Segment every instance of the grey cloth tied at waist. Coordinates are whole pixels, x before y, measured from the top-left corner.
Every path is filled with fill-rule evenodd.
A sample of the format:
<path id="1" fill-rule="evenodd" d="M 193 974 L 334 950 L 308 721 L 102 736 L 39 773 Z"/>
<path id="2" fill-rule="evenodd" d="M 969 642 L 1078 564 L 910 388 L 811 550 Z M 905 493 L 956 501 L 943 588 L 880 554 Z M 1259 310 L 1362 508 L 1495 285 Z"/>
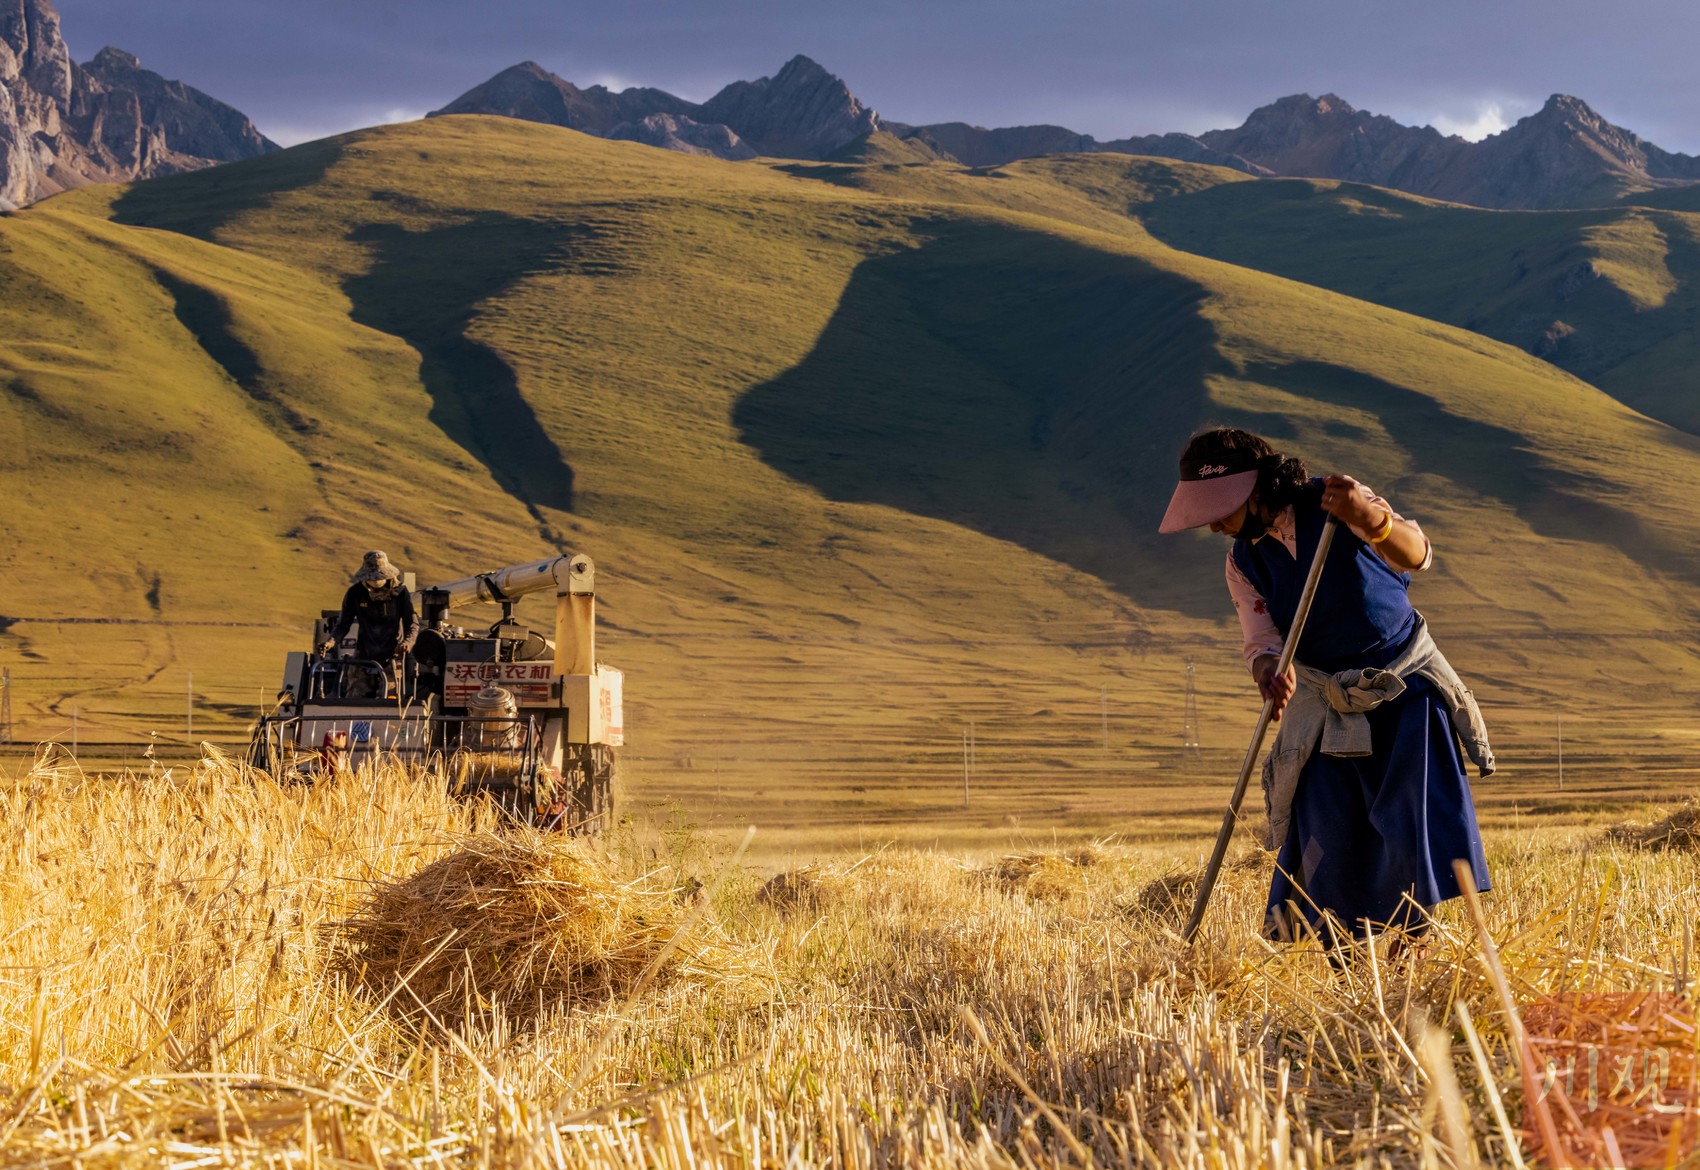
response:
<path id="1" fill-rule="evenodd" d="M 1481 778 L 1491 775 L 1496 769 L 1483 718 L 1474 698 L 1433 640 L 1420 613 L 1417 629 L 1404 653 L 1384 668 L 1351 669 L 1331 674 L 1295 662 L 1298 685 L 1282 716 L 1273 747 L 1263 762 L 1262 779 L 1268 823 L 1264 847 L 1277 850 L 1287 836 L 1293 800 L 1302 770 L 1315 750 L 1337 757 L 1366 757 L 1374 754 L 1367 712 L 1404 695 L 1409 677 L 1418 675 L 1430 681 L 1447 707 L 1454 730 Z"/>

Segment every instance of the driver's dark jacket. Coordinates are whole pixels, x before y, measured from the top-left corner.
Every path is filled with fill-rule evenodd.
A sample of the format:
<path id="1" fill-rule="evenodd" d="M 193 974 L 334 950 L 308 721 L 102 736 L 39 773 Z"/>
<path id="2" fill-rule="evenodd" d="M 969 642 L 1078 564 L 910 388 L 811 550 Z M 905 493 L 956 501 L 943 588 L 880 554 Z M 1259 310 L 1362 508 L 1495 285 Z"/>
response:
<path id="1" fill-rule="evenodd" d="M 365 585 L 356 583 L 346 591 L 340 613 L 331 630 L 331 637 L 341 640 L 353 623 L 358 623 L 356 657 L 387 663 L 411 649 L 418 632 L 418 621 L 410 591 L 398 586 L 390 597 L 375 599 Z"/>

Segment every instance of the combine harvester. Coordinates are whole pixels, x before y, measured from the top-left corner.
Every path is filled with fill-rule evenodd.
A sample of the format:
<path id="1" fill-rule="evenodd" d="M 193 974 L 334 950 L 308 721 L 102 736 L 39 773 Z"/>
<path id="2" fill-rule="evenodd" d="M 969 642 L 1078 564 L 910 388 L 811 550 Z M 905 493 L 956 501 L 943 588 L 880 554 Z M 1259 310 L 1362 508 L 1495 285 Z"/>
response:
<path id="1" fill-rule="evenodd" d="M 421 629 L 413 650 L 393 673 L 386 664 L 354 657 L 352 633 L 326 654 L 295 651 L 287 654 L 278 704 L 257 724 L 250 746 L 249 763 L 280 776 L 341 770 L 386 759 L 439 774 L 456 794 L 489 794 L 510 814 L 532 823 L 577 833 L 601 834 L 611 823 L 615 748 L 622 745 L 622 673 L 595 661 L 594 564 L 581 555 L 534 562 L 463 578 L 416 593 Z M 512 618 L 516 599 L 539 592 L 554 592 L 555 618 L 552 640 L 524 628 Z M 500 603 L 503 617 L 486 630 L 469 630 L 449 624 L 451 610 L 481 602 Z M 326 610 L 315 625 L 313 647 L 324 646 L 339 611 Z"/>

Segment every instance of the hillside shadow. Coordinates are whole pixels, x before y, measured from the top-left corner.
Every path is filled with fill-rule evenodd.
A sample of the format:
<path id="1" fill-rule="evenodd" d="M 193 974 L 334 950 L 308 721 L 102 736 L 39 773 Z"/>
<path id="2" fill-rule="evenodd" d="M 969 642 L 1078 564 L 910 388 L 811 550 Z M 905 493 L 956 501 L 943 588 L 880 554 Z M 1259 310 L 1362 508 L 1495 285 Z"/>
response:
<path id="1" fill-rule="evenodd" d="M 1667 215 L 1656 218 L 1655 225 L 1664 241 L 1666 272 L 1679 276 L 1663 305 L 1649 310 L 1631 306 L 1614 319 L 1617 359 L 1590 371 L 1572 370 L 1636 410 L 1695 436 L 1700 436 L 1700 373 L 1691 357 L 1697 351 L 1693 342 L 1700 310 L 1700 237 L 1690 225 Z M 1554 363 L 1565 364 L 1563 345 Z M 1657 362 L 1643 360 L 1652 354 L 1661 354 Z M 1628 297 L 1613 288 L 1626 303 Z"/>
<path id="2" fill-rule="evenodd" d="M 798 365 L 748 392 L 734 407 L 734 424 L 767 464 L 836 500 L 883 505 L 959 524 L 1094 575 L 1139 604 L 1214 618 L 1224 614 L 1224 600 L 1210 578 L 1220 574 L 1222 545 L 1196 536 L 1160 537 L 1156 530 L 1173 485 L 1176 452 L 1210 411 L 1205 378 L 1222 367 L 1214 329 L 1199 311 L 1206 289 L 1134 258 L 991 222 L 948 221 L 931 225 L 921 246 L 865 261 L 857 268 L 812 352 Z"/>
<path id="3" fill-rule="evenodd" d="M 1366 374 L 1319 361 L 1279 365 L 1253 364 L 1244 371 L 1245 378 L 1305 397 L 1371 413 L 1418 460 L 1419 470 L 1443 477 L 1484 497 L 1505 502 L 1537 534 L 1549 538 L 1609 545 L 1645 567 L 1674 567 L 1683 579 L 1700 582 L 1700 563 L 1691 551 L 1673 548 L 1669 540 L 1650 531 L 1636 512 L 1601 502 L 1601 497 L 1621 495 L 1621 486 L 1559 472 L 1528 449 L 1528 438 L 1517 432 L 1450 413 L 1428 396 Z"/>
<path id="4" fill-rule="evenodd" d="M 859 189 L 863 184 L 857 180 L 864 165 L 841 162 L 801 162 L 792 164 L 772 164 L 772 170 L 799 178 L 822 182 L 849 189 Z"/>
<path id="5" fill-rule="evenodd" d="M 514 369 L 497 353 L 466 335 L 479 306 L 529 276 L 562 263 L 588 229 L 485 212 L 447 226 L 415 231 L 385 223 L 359 228 L 350 238 L 366 247 L 373 261 L 368 271 L 342 285 L 353 305 L 353 320 L 404 340 L 421 354 L 420 379 L 432 402 L 429 420 L 483 465 L 499 485 L 538 517 L 537 508 L 573 509 L 573 472 L 523 396 Z"/>
<path id="6" fill-rule="evenodd" d="M 1213 537 L 1161 537 L 1155 531 L 1173 486 L 1176 453 L 1190 433 L 1209 422 L 1251 426 L 1280 444 L 1297 433 L 1285 415 L 1213 406 L 1206 381 L 1217 375 L 1372 414 L 1414 455 L 1420 468 L 1510 507 L 1542 537 L 1605 544 L 1643 565 L 1666 565 L 1685 580 L 1700 581 L 1700 557 L 1674 550 L 1633 511 L 1612 503 L 1617 485 L 1561 472 L 1535 452 L 1521 433 L 1450 413 L 1425 394 L 1321 360 L 1231 369 L 1218 353 L 1215 329 L 1198 311 L 1206 289 L 1133 258 L 990 222 L 935 224 L 920 246 L 861 263 L 812 351 L 797 366 L 746 393 L 733 410 L 740 436 L 772 467 L 838 501 L 883 505 L 963 526 L 1096 576 L 1137 604 L 1213 619 L 1227 613 L 1219 585 L 1223 544 Z"/>
<path id="7" fill-rule="evenodd" d="M 127 187 L 112 205 L 113 220 L 121 224 L 168 230 L 212 241 L 220 229 L 243 214 L 269 206 L 281 196 L 319 183 L 344 153 L 341 139 L 324 139 L 268 155 L 188 173 L 143 181 Z"/>
<path id="8" fill-rule="evenodd" d="M 1700 408 L 1690 342 L 1700 310 L 1695 274 L 1700 273 L 1700 245 L 1681 218 L 1646 212 L 1664 250 L 1645 240 L 1624 248 L 1608 241 L 1634 217 L 1621 207 L 1541 211 L 1496 211 L 1422 202 L 1390 191 L 1350 183 L 1322 190 L 1309 180 L 1270 180 L 1225 185 L 1139 209 L 1139 221 L 1170 247 L 1282 276 L 1470 330 L 1530 353 L 1598 387 L 1637 411 L 1691 434 L 1700 434 Z M 1669 281 L 1660 304 L 1641 303 L 1621 281 L 1637 272 L 1651 287 Z"/>
<path id="9" fill-rule="evenodd" d="M 216 293 L 156 266 L 152 270 L 153 277 L 172 298 L 175 317 L 206 353 L 256 405 L 299 434 L 311 433 L 317 427 L 273 392 L 267 383 L 263 364 L 251 348 L 237 336 L 232 327 L 232 315 L 226 301 Z"/>

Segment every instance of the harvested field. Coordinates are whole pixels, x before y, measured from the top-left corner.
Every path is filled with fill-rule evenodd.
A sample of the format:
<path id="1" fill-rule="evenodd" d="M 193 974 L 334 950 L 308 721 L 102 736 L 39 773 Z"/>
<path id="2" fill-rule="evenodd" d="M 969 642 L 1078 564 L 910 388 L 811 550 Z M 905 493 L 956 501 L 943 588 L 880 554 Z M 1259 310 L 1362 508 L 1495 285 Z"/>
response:
<path id="1" fill-rule="evenodd" d="M 803 913 L 730 856 L 704 858 L 701 842 L 630 828 L 600 853 L 546 838 L 493 835 L 491 817 L 400 771 L 286 788 L 213 759 L 175 774 L 92 781 L 72 766 L 34 769 L 0 790 L 0 1162 L 9 1165 L 701 1166 L 1021 1166 L 1258 1167 L 1503 1165 L 1541 1150 L 1515 1038 L 1463 908 L 1448 905 L 1425 953 L 1372 953 L 1337 971 L 1315 947 L 1273 948 L 1257 939 L 1266 873 L 1249 862 L 1226 870 L 1198 946 L 1183 951 L 1158 915 L 1128 913 L 1155 884 L 1197 860 L 1178 850 L 1099 844 L 1088 866 L 1062 854 L 952 856 L 889 849 L 809 877 L 833 890 Z M 1667 852 L 1577 849 L 1525 830 L 1489 840 L 1497 890 L 1483 902 L 1532 1051 L 1563 1060 L 1594 1045 L 1670 1052 L 1671 1079 L 1593 1101 L 1572 1080 L 1558 1139 L 1577 1153 L 1630 1144 L 1641 1157 L 1684 1139 L 1665 1126 L 1624 1127 L 1623 1115 L 1664 1099 L 1693 1116 L 1692 1019 L 1686 955 L 1700 898 L 1690 860 Z M 1061 899 L 1033 895 L 1035 876 L 1063 868 L 1080 878 Z M 393 1006 L 409 989 L 446 1010 L 437 1027 Z"/>

